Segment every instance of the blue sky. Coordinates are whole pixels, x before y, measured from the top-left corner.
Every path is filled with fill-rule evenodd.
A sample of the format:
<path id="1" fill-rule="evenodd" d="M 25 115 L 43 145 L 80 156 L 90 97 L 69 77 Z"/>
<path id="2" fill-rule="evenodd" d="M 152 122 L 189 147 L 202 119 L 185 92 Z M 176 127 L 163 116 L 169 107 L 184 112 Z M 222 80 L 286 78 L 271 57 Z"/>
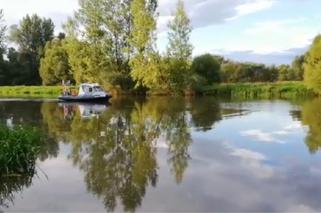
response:
<path id="1" fill-rule="evenodd" d="M 271 64 L 290 63 L 293 58 L 297 55 L 305 52 L 313 39 L 318 33 L 321 33 L 321 15 L 320 11 L 321 5 L 321 0 L 185 0 L 186 9 L 192 21 L 193 29 L 191 40 L 194 47 L 194 55 L 198 55 L 204 53 L 211 53 L 220 54 L 235 60 L 248 61 Z M 0 8 L 4 9 L 6 21 L 10 24 L 16 24 L 26 14 L 36 13 L 42 16 L 51 17 L 57 25 L 57 31 L 61 31 L 61 25 L 78 7 L 78 0 L 0 0 Z M 159 0 L 158 43 L 158 48 L 162 51 L 166 50 L 167 40 L 167 23 L 171 18 L 176 5 L 176 0 Z"/>

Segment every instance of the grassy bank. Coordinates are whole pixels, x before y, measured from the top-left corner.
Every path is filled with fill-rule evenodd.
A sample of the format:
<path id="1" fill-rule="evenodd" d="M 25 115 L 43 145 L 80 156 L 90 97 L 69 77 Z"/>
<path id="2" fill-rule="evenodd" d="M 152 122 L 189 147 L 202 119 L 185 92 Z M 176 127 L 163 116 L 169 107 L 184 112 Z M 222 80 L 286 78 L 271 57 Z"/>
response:
<path id="1" fill-rule="evenodd" d="M 217 96 L 221 97 L 236 98 L 248 99 L 259 98 L 291 98 L 304 97 L 315 96 L 314 92 L 306 87 L 302 82 L 280 82 L 278 83 L 248 83 L 226 84 L 219 84 L 202 88 L 201 88 L 199 92 L 204 95 Z"/>
<path id="2" fill-rule="evenodd" d="M 227 98 L 239 98 L 243 99 L 264 98 L 287 98 L 306 97 L 315 95 L 312 90 L 306 88 L 306 86 L 301 82 L 280 82 L 278 83 L 247 83 L 225 84 L 219 84 L 200 88 L 198 93 L 203 95 L 216 96 Z M 62 86 L 4 86 L 0 88 L 0 97 L 5 98 L 57 98 L 61 94 L 62 90 Z M 169 93 L 155 92 L 150 92 L 149 95 L 165 95 Z M 112 95 L 121 94 L 123 95 L 127 93 L 115 93 L 113 91 Z M 127 94 L 132 95 L 132 92 Z M 75 89 L 74 87 L 71 89 Z"/>
<path id="3" fill-rule="evenodd" d="M 0 97 L 5 98 L 57 98 L 62 92 L 62 87 L 60 86 L 4 86 L 0 87 Z"/>

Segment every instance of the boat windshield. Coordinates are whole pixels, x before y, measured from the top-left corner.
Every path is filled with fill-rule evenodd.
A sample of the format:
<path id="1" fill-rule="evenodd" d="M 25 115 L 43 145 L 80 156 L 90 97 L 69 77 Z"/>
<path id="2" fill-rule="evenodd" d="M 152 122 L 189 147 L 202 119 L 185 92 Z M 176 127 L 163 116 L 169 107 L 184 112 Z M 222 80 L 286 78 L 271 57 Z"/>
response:
<path id="1" fill-rule="evenodd" d="M 95 92 L 103 92 L 102 88 L 99 86 L 95 86 L 94 89 Z"/>

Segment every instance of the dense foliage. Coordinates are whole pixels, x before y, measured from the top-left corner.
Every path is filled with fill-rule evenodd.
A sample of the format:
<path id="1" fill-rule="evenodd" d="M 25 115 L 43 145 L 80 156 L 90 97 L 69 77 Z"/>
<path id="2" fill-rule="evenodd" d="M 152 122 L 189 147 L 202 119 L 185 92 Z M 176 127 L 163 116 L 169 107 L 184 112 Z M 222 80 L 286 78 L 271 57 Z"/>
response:
<path id="1" fill-rule="evenodd" d="M 156 86 L 159 80 L 157 57 L 157 53 L 155 50 L 155 37 L 156 23 L 155 14 L 157 6 L 157 2 L 152 0 L 153 1 L 139 0 L 132 0 L 131 11 L 133 23 L 130 44 L 133 50 L 133 56 L 130 60 L 130 65 L 132 69 L 131 74 L 134 81 L 136 81 L 136 87 L 142 86 L 152 88 Z"/>
<path id="2" fill-rule="evenodd" d="M 61 80 L 67 81 L 73 79 L 70 66 L 69 67 L 69 62 L 68 53 L 63 44 L 62 40 L 58 39 L 54 39 L 46 44 L 44 57 L 41 59 L 40 68 L 40 75 L 42 79 L 42 83 L 45 85 L 52 85 L 61 84 Z"/>
<path id="3" fill-rule="evenodd" d="M 320 94 L 321 92 L 321 35 L 320 35 L 315 38 L 315 39 L 308 52 L 306 58 L 306 62 L 304 65 L 304 79 L 308 87 L 311 88 L 316 92 Z"/>
<path id="4" fill-rule="evenodd" d="M 9 38 L 18 48 L 6 47 L 6 27 L 3 18 L 3 14 L 0 9 L 0 85 L 57 85 L 63 80 L 69 80 L 77 84 L 84 82 L 96 82 L 113 91 L 154 91 L 166 94 L 171 93 L 181 93 L 193 90 L 198 90 L 211 84 L 220 83 L 268 82 L 283 81 L 301 81 L 304 77 L 308 86 L 317 92 L 321 92 L 320 76 L 319 71 L 320 37 L 316 38 L 308 53 L 304 55 L 296 57 L 291 65 L 270 66 L 252 63 L 244 63 L 228 60 L 222 57 L 209 54 L 199 55 L 192 59 L 193 47 L 190 41 L 192 26 L 182 0 L 177 0 L 177 6 L 168 24 L 168 43 L 167 50 L 161 54 L 156 47 L 158 9 L 158 0 L 79 0 L 79 8 L 72 17 L 67 20 L 64 25 L 65 34 L 61 33 L 54 38 L 54 24 L 50 19 L 42 18 L 35 14 L 31 16 L 27 15 L 16 25 L 10 27 Z"/>
<path id="5" fill-rule="evenodd" d="M 18 62 L 24 67 L 20 72 L 21 78 L 23 75 L 22 84 L 37 85 L 41 83 L 41 80 L 39 72 L 40 60 L 44 53 L 44 48 L 47 42 L 53 39 L 54 25 L 51 19 L 42 18 L 37 15 L 30 16 L 28 15 L 23 18 L 18 26 L 16 25 L 12 26 L 10 30 L 10 40 L 18 45 L 19 51 L 18 58 Z"/>
<path id="6" fill-rule="evenodd" d="M 202 77 L 205 84 L 209 85 L 215 83 L 219 83 L 221 80 L 221 74 L 220 76 L 221 69 L 221 65 L 217 58 L 210 54 L 204 54 L 206 55 L 199 56 L 194 59 L 192 65 L 192 72 Z"/>
<path id="7" fill-rule="evenodd" d="M 178 0 L 177 9 L 174 15 L 174 19 L 169 23 L 169 34 L 168 32 L 169 44 L 167 50 L 167 54 L 169 58 L 169 66 L 170 86 L 173 91 L 176 92 L 182 91 L 190 87 L 192 74 L 191 71 L 191 67 L 192 53 L 193 47 L 190 42 L 190 35 L 192 31 L 190 24 L 190 20 L 187 15 L 185 11 L 184 4 L 182 0 Z"/>

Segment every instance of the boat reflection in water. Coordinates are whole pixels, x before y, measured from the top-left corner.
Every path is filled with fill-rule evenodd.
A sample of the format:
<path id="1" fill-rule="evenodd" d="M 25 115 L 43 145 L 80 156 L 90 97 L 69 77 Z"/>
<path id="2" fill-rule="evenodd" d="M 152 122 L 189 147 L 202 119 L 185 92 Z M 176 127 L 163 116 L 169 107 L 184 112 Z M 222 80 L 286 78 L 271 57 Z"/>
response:
<path id="1" fill-rule="evenodd" d="M 99 118 L 99 116 L 107 110 L 109 105 L 108 104 L 90 103 L 59 103 L 59 107 L 63 108 L 64 115 L 64 119 L 67 120 L 72 120 L 75 115 L 75 113 L 79 110 L 80 115 L 82 119 L 86 119 L 95 118 L 93 117 Z"/>

